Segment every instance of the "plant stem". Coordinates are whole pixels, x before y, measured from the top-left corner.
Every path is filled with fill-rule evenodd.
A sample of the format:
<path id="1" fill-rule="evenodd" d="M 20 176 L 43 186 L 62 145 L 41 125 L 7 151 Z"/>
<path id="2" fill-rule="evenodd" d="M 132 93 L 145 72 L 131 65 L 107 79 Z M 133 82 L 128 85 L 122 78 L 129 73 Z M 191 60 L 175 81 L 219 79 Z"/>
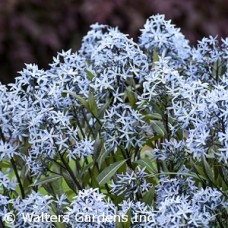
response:
<path id="1" fill-rule="evenodd" d="M 133 166 L 131 162 L 131 158 L 132 157 L 128 156 L 128 152 L 126 157 L 126 154 L 125 156 L 124 150 L 121 146 L 119 147 L 124 158 L 125 160 L 126 158 L 126 162 L 129 168 L 133 170 L 134 170 Z"/>
<path id="2" fill-rule="evenodd" d="M 25 195 L 22 183 L 21 182 L 20 176 L 19 176 L 15 162 L 13 158 L 10 159 L 10 160 L 15 174 L 18 182 L 22 198 L 24 199 L 25 197 Z M 0 129 L 0 135 L 3 142 L 5 143 L 6 141 L 1 128 Z"/>
<path id="3" fill-rule="evenodd" d="M 76 110 L 74 108 L 74 111 L 76 122 L 80 130 L 83 137 L 84 139 L 85 137 L 85 135 L 79 120 L 77 114 Z"/>
<path id="4" fill-rule="evenodd" d="M 74 175 L 73 172 L 68 164 L 64 159 L 62 155 L 59 153 L 61 160 L 63 163 L 65 167 L 72 179 L 75 183 L 80 191 L 81 189 L 82 191 L 82 188 L 80 184 Z"/>
<path id="5" fill-rule="evenodd" d="M 25 195 L 22 183 L 21 184 L 21 180 L 19 176 L 15 162 L 13 158 L 10 159 L 10 160 L 15 174 L 18 182 L 22 198 L 24 199 L 25 197 Z"/>

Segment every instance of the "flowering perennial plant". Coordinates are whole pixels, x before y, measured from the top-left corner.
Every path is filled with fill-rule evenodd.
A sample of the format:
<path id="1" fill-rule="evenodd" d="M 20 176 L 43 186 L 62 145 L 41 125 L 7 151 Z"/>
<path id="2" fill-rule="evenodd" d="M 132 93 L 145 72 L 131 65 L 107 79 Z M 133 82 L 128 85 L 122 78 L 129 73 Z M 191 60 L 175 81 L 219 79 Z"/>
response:
<path id="1" fill-rule="evenodd" d="M 155 15 L 148 19 L 142 31 L 138 44 L 117 29 L 104 25 L 94 24 L 82 41 L 82 46 L 78 52 L 63 51 L 54 58 L 48 70 L 41 70 L 35 65 L 27 64 L 13 84 L 5 85 L 0 84 L 0 227 L 162 227 L 227 227 L 228 203 L 228 45 L 228 39 L 218 40 L 212 37 L 202 39 L 196 47 L 190 47 L 180 30 L 162 15 Z"/>

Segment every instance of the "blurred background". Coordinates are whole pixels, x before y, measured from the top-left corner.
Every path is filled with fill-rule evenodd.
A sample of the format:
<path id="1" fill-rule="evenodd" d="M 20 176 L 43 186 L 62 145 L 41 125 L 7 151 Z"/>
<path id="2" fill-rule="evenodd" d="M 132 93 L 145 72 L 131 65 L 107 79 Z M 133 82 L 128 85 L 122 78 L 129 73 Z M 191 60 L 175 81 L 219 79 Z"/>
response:
<path id="1" fill-rule="evenodd" d="M 205 36 L 216 35 L 224 37 L 228 37 L 228 0 L 0 0 L 0 81 L 4 84 L 14 81 L 14 77 L 18 76 L 18 72 L 24 67 L 24 63 L 35 63 L 39 65 L 39 68 L 47 69 L 49 64 L 58 51 L 65 50 L 72 48 L 75 52 L 80 46 L 82 37 L 87 33 L 90 24 L 97 22 L 114 26 L 118 26 L 121 31 L 130 35 L 136 41 L 139 34 L 139 29 L 142 28 L 147 18 L 153 14 L 162 13 L 166 15 L 166 19 L 171 19 L 181 30 L 192 45 L 196 44 L 197 40 Z"/>

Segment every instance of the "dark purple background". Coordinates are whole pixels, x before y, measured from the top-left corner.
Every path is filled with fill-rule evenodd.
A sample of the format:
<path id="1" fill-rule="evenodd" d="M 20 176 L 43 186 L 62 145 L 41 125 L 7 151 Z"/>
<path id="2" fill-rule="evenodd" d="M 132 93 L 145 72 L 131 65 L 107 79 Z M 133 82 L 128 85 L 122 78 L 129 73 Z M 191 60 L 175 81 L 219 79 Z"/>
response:
<path id="1" fill-rule="evenodd" d="M 80 0 L 0 0 L 0 82 L 5 83 L 12 82 L 18 71 L 24 67 L 24 63 L 34 63 L 38 64 L 40 68 L 46 68 L 58 51 L 65 50 L 71 48 L 75 51 L 79 48 L 82 36 L 86 34 L 90 24 L 97 22 L 108 24 L 114 26 L 118 26 L 122 32 L 130 34 L 136 41 L 139 34 L 139 29 L 143 27 L 146 19 L 153 14 L 164 13 L 167 19 L 172 19 L 173 21 L 193 44 L 204 36 L 213 35 L 217 34 L 224 37 L 228 36 L 228 0 Z"/>

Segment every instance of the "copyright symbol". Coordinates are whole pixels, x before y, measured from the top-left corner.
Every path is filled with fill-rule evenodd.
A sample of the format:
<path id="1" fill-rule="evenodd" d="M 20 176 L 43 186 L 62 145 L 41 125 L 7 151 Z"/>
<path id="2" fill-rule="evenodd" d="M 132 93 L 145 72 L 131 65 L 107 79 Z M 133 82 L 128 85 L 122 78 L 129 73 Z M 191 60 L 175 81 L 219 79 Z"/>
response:
<path id="1" fill-rule="evenodd" d="M 15 219 L 15 215 L 11 212 L 8 213 L 3 216 L 3 221 L 7 223 L 7 224 L 11 224 L 14 223 Z"/>

